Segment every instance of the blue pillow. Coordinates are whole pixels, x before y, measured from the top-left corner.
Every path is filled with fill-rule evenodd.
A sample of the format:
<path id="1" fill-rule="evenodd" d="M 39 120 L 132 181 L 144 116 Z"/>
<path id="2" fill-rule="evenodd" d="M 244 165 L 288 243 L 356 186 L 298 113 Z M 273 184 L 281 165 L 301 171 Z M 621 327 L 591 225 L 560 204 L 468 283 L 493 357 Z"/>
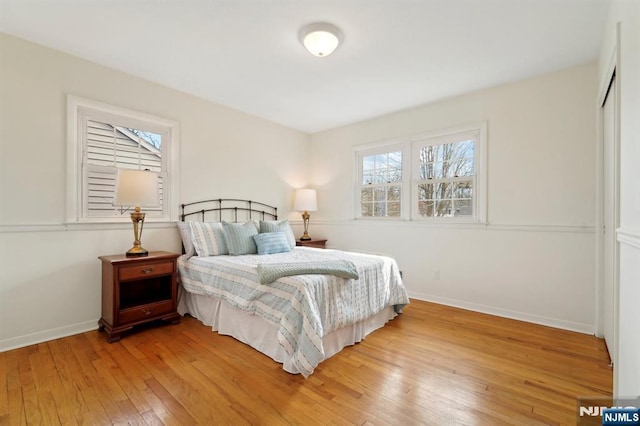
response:
<path id="1" fill-rule="evenodd" d="M 283 232 L 271 232 L 267 233 L 263 233 L 254 235 L 253 238 L 257 246 L 257 251 L 259 255 L 271 254 L 287 252 L 291 250 L 286 234 Z"/>
<path id="2" fill-rule="evenodd" d="M 242 224 L 238 223 L 233 223 L 223 222 L 224 238 L 230 255 L 236 255 L 253 254 L 257 253 L 257 248 L 253 238 L 252 237 L 259 233 L 255 223 L 251 221 Z"/>

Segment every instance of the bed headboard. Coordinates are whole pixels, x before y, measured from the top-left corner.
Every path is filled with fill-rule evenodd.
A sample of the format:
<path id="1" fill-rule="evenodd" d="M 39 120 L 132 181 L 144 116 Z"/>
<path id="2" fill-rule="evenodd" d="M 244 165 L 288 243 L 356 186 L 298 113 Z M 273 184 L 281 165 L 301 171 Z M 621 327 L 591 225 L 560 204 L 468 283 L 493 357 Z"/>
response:
<path id="1" fill-rule="evenodd" d="M 254 219 L 263 220 L 277 220 L 277 207 L 255 201 L 238 199 L 213 199 L 181 204 L 181 209 L 180 220 L 184 222 L 188 220 L 204 221 L 216 221 L 221 222 L 224 220 L 230 222 L 236 222 Z"/>

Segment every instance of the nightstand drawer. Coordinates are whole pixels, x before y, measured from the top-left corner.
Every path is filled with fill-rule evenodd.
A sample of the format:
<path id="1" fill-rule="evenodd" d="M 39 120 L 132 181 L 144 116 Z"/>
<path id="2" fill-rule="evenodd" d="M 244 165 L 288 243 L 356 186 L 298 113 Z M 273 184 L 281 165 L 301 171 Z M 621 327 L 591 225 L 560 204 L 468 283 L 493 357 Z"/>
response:
<path id="1" fill-rule="evenodd" d="M 162 263 L 156 263 L 150 264 L 148 263 L 143 265 L 122 267 L 119 270 L 119 280 L 123 281 L 144 278 L 146 278 L 163 275 L 169 275 L 173 273 L 174 263 L 172 262 L 166 262 Z"/>
<path id="2" fill-rule="evenodd" d="M 119 314 L 119 323 L 126 323 L 140 321 L 152 318 L 156 318 L 163 314 L 173 312 L 173 301 L 171 300 L 164 301 L 155 303 L 121 310 Z"/>

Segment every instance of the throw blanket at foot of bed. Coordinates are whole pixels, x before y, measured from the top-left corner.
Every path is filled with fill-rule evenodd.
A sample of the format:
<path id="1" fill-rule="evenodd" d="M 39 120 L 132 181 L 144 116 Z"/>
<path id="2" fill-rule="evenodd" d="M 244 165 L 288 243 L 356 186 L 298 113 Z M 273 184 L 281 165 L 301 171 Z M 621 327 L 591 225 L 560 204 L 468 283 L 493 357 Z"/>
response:
<path id="1" fill-rule="evenodd" d="M 283 277 L 298 275 L 317 274 L 333 275 L 341 278 L 350 279 L 358 279 L 359 275 L 356 267 L 353 262 L 345 260 L 335 260 L 333 261 L 297 262 L 258 264 L 257 269 L 261 284 L 270 284 Z"/>

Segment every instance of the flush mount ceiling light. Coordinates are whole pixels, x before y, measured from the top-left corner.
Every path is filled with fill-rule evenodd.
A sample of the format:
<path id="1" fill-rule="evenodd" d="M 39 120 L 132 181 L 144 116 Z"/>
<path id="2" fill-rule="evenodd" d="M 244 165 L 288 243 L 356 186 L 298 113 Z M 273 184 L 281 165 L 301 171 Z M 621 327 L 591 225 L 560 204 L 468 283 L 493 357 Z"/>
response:
<path id="1" fill-rule="evenodd" d="M 299 37 L 301 42 L 310 53 L 318 57 L 324 57 L 330 55 L 338 46 L 342 39 L 342 32 L 335 26 L 328 23 L 314 23 L 305 26 L 300 30 Z"/>

